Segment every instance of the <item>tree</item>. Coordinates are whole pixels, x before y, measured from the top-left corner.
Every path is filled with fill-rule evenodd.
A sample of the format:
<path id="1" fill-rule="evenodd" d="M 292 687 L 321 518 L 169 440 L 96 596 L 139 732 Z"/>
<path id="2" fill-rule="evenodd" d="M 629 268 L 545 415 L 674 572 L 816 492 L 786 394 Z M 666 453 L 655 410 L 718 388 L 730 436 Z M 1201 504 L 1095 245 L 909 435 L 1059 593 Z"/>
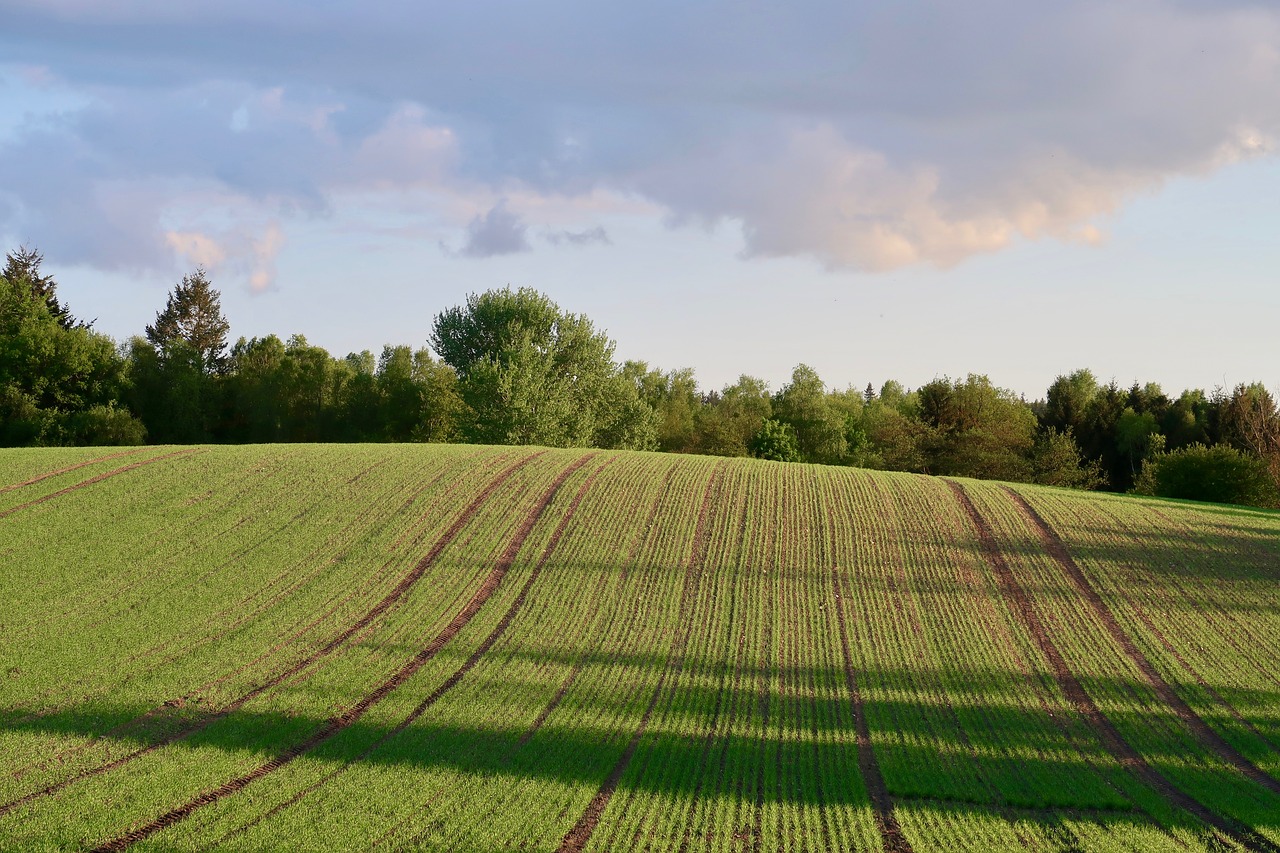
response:
<path id="1" fill-rule="evenodd" d="M 55 445 L 103 443 L 114 439 L 126 444 L 141 441 L 142 430 L 138 424 L 129 424 L 130 415 L 113 407 L 126 385 L 125 366 L 111 339 L 79 324 L 64 325 L 45 299 L 34 293 L 28 281 L 0 276 L 0 445 Z"/>
<path id="2" fill-rule="evenodd" d="M 1054 429 L 1060 434 L 1069 430 L 1078 431 L 1084 421 L 1089 404 L 1100 389 L 1093 373 L 1085 368 L 1064 376 L 1058 376 L 1048 390 L 1042 422 L 1044 426 Z"/>
<path id="3" fill-rule="evenodd" d="M 584 316 L 565 313 L 550 298 L 527 287 L 514 292 L 510 288 L 469 295 L 466 305 L 448 309 L 435 317 L 430 341 L 433 348 L 458 375 L 460 395 L 467 406 L 463 433 L 472 441 L 505 444 L 541 444 L 553 446 L 620 446 L 641 449 L 653 447 L 655 431 L 652 416 L 641 408 L 637 389 L 613 360 L 614 343 Z"/>
<path id="4" fill-rule="evenodd" d="M 711 455 L 738 457 L 750 455 L 752 442 L 772 413 L 771 397 L 766 381 L 743 374 L 734 384 L 725 386 L 718 395 L 710 395 L 696 413 L 696 452 Z"/>
<path id="5" fill-rule="evenodd" d="M 1225 437 L 1234 444 L 1262 460 L 1267 466 L 1273 480 L 1280 488 L 1280 414 L 1275 399 L 1263 385 L 1257 383 L 1250 385 L 1237 385 L 1225 409 Z"/>
<path id="6" fill-rule="evenodd" d="M 1035 441 L 1037 420 L 1028 406 L 1013 392 L 995 387 L 986 376 L 970 374 L 964 381 L 934 380 L 918 391 L 920 419 L 928 431 L 924 447 L 929 460 L 929 473 L 1015 481 L 1031 480 L 1030 459 Z"/>
<path id="7" fill-rule="evenodd" d="M 157 313 L 155 323 L 146 327 L 146 338 L 157 350 L 163 361 L 173 350 L 179 340 L 196 353 L 201 371 L 207 376 L 223 374 L 226 367 L 227 336 L 230 327 L 221 310 L 219 291 L 213 288 L 204 269 L 198 268 L 193 274 L 184 276 L 182 280 L 170 293 L 164 310 Z"/>
<path id="8" fill-rule="evenodd" d="M 269 335 L 264 338 L 239 339 L 232 349 L 226 381 L 226 397 L 231 413 L 225 426 L 227 436 L 231 441 L 266 443 L 282 441 L 284 420 L 283 377 L 282 369 L 286 356 L 285 344 L 275 335 Z"/>
<path id="9" fill-rule="evenodd" d="M 1146 461 L 1134 489 L 1138 493 L 1166 497 L 1274 508 L 1280 501 L 1280 495 L 1264 461 L 1222 443 L 1211 447 L 1194 444 L 1180 450 L 1158 454 Z"/>
<path id="10" fill-rule="evenodd" d="M 658 449 L 666 452 L 699 453 L 696 419 L 702 407 L 696 380 L 692 369 L 686 368 L 664 372 L 658 369 L 650 369 L 644 361 L 627 361 L 621 368 L 622 375 L 635 386 L 639 398 L 655 413 Z"/>
<path id="11" fill-rule="evenodd" d="M 1136 477 L 1144 462 L 1164 450 L 1165 438 L 1160 432 L 1155 416 L 1149 412 L 1139 413 L 1130 407 L 1126 407 L 1115 423 L 1116 445 L 1121 455 L 1129 461 L 1131 476 Z"/>
<path id="12" fill-rule="evenodd" d="M 800 453 L 795 432 L 789 424 L 773 419 L 766 419 L 750 444 L 751 454 L 757 458 L 775 461 L 788 462 L 800 461 Z"/>
<path id="13" fill-rule="evenodd" d="M 78 326 L 91 327 L 93 323 L 84 324 L 77 322 L 70 312 L 69 307 L 59 301 L 56 294 L 57 284 L 52 275 L 43 275 L 40 269 L 45 257 L 36 249 L 23 246 L 8 254 L 2 276 L 12 283 L 25 286 L 33 299 L 44 302 L 50 313 L 65 330 Z"/>
<path id="14" fill-rule="evenodd" d="M 829 399 L 823 382 L 813 368 L 801 363 L 794 368 L 790 383 L 782 387 L 773 400 L 773 418 L 791 426 L 795 432 L 801 461 L 825 464 L 839 464 L 843 462 L 848 448 L 844 415 Z"/>
<path id="15" fill-rule="evenodd" d="M 1037 437 L 1032 452 L 1032 478 L 1034 482 L 1046 485 L 1090 490 L 1102 486 L 1105 482 L 1100 466 L 1097 462 L 1084 459 L 1070 429 L 1064 433 L 1050 427 L 1041 431 Z"/>

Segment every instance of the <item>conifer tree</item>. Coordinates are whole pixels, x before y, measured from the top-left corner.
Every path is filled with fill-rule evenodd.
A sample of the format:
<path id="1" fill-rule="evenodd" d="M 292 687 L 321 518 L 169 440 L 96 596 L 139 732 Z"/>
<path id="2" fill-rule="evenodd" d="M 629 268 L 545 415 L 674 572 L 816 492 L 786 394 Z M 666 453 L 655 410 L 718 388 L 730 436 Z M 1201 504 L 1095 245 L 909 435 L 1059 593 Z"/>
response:
<path id="1" fill-rule="evenodd" d="M 185 345 L 198 356 L 201 371 L 208 376 L 225 372 L 227 340 L 230 325 L 222 314 L 219 291 L 213 288 L 204 269 L 198 268 L 193 274 L 185 276 L 169 295 L 166 306 L 163 311 L 157 313 L 155 323 L 146 327 L 146 338 L 158 351 L 162 358 L 172 354 L 180 345 Z"/>
<path id="2" fill-rule="evenodd" d="M 52 275 L 42 274 L 40 268 L 44 258 L 43 254 L 34 248 L 29 248 L 24 245 L 14 251 L 7 254 L 5 267 L 0 276 L 13 283 L 24 285 L 28 290 L 33 298 L 44 302 L 55 319 L 65 329 L 81 326 L 88 328 L 92 323 L 85 324 L 77 322 L 70 312 L 68 307 L 60 302 L 55 294 L 57 285 Z"/>

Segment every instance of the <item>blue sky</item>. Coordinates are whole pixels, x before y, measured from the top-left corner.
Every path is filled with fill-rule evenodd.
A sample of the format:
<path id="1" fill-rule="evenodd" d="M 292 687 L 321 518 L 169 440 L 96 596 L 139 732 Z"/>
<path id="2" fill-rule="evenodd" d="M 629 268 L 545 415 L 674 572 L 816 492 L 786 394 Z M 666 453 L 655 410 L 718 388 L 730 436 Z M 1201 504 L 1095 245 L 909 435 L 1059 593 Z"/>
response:
<path id="1" fill-rule="evenodd" d="M 424 344 L 434 313 L 492 286 L 534 286 L 610 331 L 621 357 L 695 370 L 704 388 L 720 387 L 744 371 L 781 386 L 797 362 L 811 363 L 832 387 L 979 373 L 1034 398 L 1060 373 L 1088 366 L 1104 379 L 1158 381 L 1171 391 L 1252 381 L 1279 384 L 1280 250 L 1280 11 L 1266 3 L 1156 0 L 1127 2 L 663 3 L 612 7 L 594 2 L 382 4 L 373 12 L 350 3 L 6 0 L 0 43 L 0 239 L 41 247 L 72 309 L 118 339 L 142 331 L 181 274 L 203 263 L 222 292 L 234 335 L 301 334 L 339 355 L 388 343 Z"/>

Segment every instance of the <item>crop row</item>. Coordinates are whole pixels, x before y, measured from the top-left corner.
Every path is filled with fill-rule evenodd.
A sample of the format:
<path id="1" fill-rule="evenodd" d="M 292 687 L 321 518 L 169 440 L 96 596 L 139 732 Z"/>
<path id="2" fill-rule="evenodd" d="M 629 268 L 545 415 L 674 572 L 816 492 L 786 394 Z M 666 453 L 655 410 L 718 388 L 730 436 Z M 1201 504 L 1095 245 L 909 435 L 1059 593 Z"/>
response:
<path id="1" fill-rule="evenodd" d="M 157 449 L 112 459 L 109 451 L 52 454 L 0 474 L 0 571 L 3 662 L 10 670 L 0 714 L 0 839 L 12 848 L 207 849 L 433 849 L 656 850 L 1203 849 L 1224 843 L 1269 850 L 1280 845 L 1280 798 L 1266 786 L 1277 767 L 1275 561 L 1278 524 L 1266 515 L 1216 515 L 1171 505 L 842 469 L 642 454 L 461 447 L 389 447 Z"/>

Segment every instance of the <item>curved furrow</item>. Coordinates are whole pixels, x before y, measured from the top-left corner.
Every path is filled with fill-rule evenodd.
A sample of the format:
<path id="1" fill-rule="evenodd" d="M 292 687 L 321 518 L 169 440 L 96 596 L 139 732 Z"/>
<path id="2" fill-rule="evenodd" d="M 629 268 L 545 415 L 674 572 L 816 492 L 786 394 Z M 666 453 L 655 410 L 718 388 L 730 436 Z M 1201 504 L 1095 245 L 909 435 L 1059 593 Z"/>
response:
<path id="1" fill-rule="evenodd" d="M 1280 853 L 1279 847 L 1250 828 L 1212 810 L 1177 787 L 1127 742 L 1116 727 L 1102 712 L 1070 668 L 1039 617 L 1028 595 L 1011 571 L 1000 550 L 993 531 L 961 485 L 954 481 L 946 481 L 976 529 L 981 551 L 998 578 L 1014 613 L 1018 616 L 1042 653 L 1064 695 L 1093 729 L 1103 745 L 1121 765 L 1171 805 L 1188 813 L 1247 849 L 1275 853 Z"/>
<path id="2" fill-rule="evenodd" d="M 41 762 L 15 770 L 14 779 L 45 769 L 92 748 L 108 739 L 128 736 L 170 708 L 182 706 L 191 697 L 245 673 L 284 650 L 319 626 L 326 624 L 338 610 L 352 601 L 377 590 L 394 560 L 387 560 L 362 588 L 351 589 L 344 594 L 336 594 L 323 603 L 328 607 L 318 615 L 307 618 L 302 625 L 271 645 L 268 649 L 236 667 L 189 690 L 183 697 L 171 699 L 113 727 L 85 743 L 66 748 L 44 758 Z M 236 618 L 220 632 L 198 640 L 183 643 L 182 654 L 189 654 L 191 650 L 212 642 L 245 625 L 308 584 L 317 572 L 308 572 L 249 608 L 254 599 L 267 593 L 289 574 L 287 570 L 272 579 L 270 583 L 207 618 L 204 623 L 211 625 L 236 613 Z M 167 648 L 179 642 L 177 638 L 171 638 L 130 658 L 128 662 L 133 663 L 162 653 Z M 474 475 L 464 471 L 440 493 L 444 499 L 450 497 Z M 415 498 L 440 482 L 448 474 L 445 469 L 413 492 Z M 358 530 L 363 516 L 352 519 L 343 532 Z M 172 663 L 180 656 L 173 655 L 161 659 L 160 666 Z M 299 562 L 306 563 L 312 560 L 317 550 Z M 354 478 L 359 479 L 371 468 Z M 0 816 L 5 807 L 0 805 Z M 429 508 L 423 517 L 431 514 Z"/>
<path id="3" fill-rule="evenodd" d="M 142 452 L 145 448 L 140 447 L 133 449 L 109 454 L 41 474 L 21 482 L 7 485 L 0 487 L 0 494 L 36 484 L 44 480 L 113 459 L 135 454 Z"/>
<path id="4" fill-rule="evenodd" d="M 179 457 L 188 457 L 202 452 L 197 449 L 183 449 L 151 458 L 114 469 L 95 476 L 80 482 L 0 512 L 0 518 L 4 518 L 24 510 L 87 487 L 124 473 L 161 461 Z"/>
<path id="5" fill-rule="evenodd" d="M 448 530 L 440 536 L 432 548 L 397 584 L 385 597 L 323 646 L 285 668 L 215 712 L 125 755 L 0 805 L 0 817 L 17 807 L 59 792 L 76 783 L 117 769 L 161 748 L 193 736 L 236 711 L 257 697 L 293 678 L 347 644 L 354 637 L 372 625 L 375 620 L 404 598 L 439 556 L 487 501 L 515 472 L 543 454 L 544 450 L 525 457 L 501 472 L 454 521 Z"/>
<path id="6" fill-rule="evenodd" d="M 373 707 L 415 674 L 441 651 L 475 616 L 498 588 L 525 541 L 563 483 L 590 459 L 590 454 L 577 460 L 565 469 L 547 489 L 520 526 L 497 563 L 468 602 L 432 640 L 396 672 L 358 702 L 327 723 L 305 740 L 289 747 L 258 767 L 198 796 L 145 824 L 94 848 L 94 853 L 121 850 L 183 820 L 197 810 L 234 794 L 261 778 L 283 767 L 351 726 Z M 537 453 L 507 470 L 511 471 L 542 453 Z M 444 547 L 440 544 L 429 556 L 433 560 Z M 455 535 L 463 523 L 457 523 L 451 530 Z"/>
<path id="7" fill-rule="evenodd" d="M 365 760 L 378 749 L 404 731 L 464 678 L 492 648 L 505 633 L 527 599 L 532 588 L 553 554 L 568 525 L 589 489 L 603 470 L 619 457 L 613 456 L 600 465 L 587 477 L 570 503 L 537 562 L 519 592 L 497 624 L 461 666 L 424 699 L 400 722 L 355 756 L 345 760 L 336 768 L 304 787 L 288 799 L 220 839 L 219 844 L 246 831 L 305 799 L 311 793 L 335 779 L 356 763 Z M 569 467 L 549 490 L 554 493 L 567 477 L 591 459 L 593 454 L 579 460 Z M 509 546 L 510 560 L 514 560 L 518 545 L 513 552 Z"/>
<path id="8" fill-rule="evenodd" d="M 1148 684 L 1195 736 L 1201 745 L 1256 783 L 1280 795 L 1280 782 L 1263 771 L 1226 741 L 1198 715 L 1160 674 L 1121 626 L 1112 611 L 1073 559 L 1062 540 L 1043 517 L 1020 494 L 1004 486 L 1003 491 L 1010 496 L 1020 512 L 1032 525 L 1047 551 L 1070 579 L 1078 592 L 1089 605 L 1112 638 L 1141 673 Z"/>
<path id="9" fill-rule="evenodd" d="M 685 649 L 692 624 L 684 621 L 681 631 L 675 639 L 667 662 L 636 729 L 623 752 L 575 824 L 564 836 L 558 848 L 559 853 L 577 853 L 587 846 L 640 744 L 669 677 L 676 678 L 683 667 Z M 678 610 L 681 615 L 687 613 L 697 591 L 699 574 L 707 548 L 708 524 L 712 504 L 725 464 L 720 463 L 708 482 L 698 517 L 691 554 L 687 566 Z"/>

